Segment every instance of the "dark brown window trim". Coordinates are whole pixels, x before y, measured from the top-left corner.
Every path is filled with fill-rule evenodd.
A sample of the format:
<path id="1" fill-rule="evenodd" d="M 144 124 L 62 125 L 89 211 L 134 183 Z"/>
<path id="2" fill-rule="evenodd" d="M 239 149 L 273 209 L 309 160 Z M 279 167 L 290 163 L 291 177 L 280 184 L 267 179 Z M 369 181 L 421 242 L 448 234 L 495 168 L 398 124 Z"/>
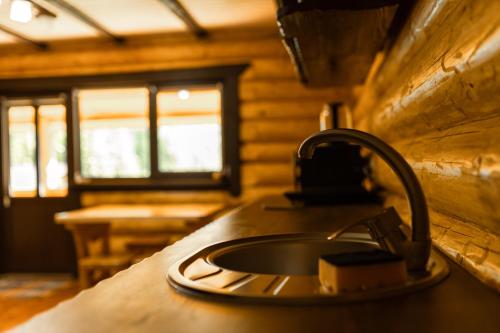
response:
<path id="1" fill-rule="evenodd" d="M 238 77 L 246 68 L 247 64 L 204 68 L 134 73 L 109 74 L 86 76 L 57 77 L 41 78 L 11 79 L 0 80 L 0 95 L 7 98 L 65 94 L 73 98 L 67 98 L 68 158 L 69 188 L 80 190 L 124 190 L 128 189 L 141 190 L 195 190 L 225 189 L 237 196 L 240 192 L 239 129 Z M 80 161 L 79 144 L 79 129 L 73 90 L 80 88 L 96 88 L 138 86 L 150 86 L 150 123 L 156 123 L 156 97 L 156 87 L 208 84 L 222 83 L 223 163 L 226 175 L 221 181 L 213 180 L 210 173 L 167 174 L 159 172 L 156 142 L 156 126 L 151 126 L 151 141 L 151 178 L 129 179 L 91 179 L 87 182 L 76 184 L 74 175 L 78 174 Z"/>

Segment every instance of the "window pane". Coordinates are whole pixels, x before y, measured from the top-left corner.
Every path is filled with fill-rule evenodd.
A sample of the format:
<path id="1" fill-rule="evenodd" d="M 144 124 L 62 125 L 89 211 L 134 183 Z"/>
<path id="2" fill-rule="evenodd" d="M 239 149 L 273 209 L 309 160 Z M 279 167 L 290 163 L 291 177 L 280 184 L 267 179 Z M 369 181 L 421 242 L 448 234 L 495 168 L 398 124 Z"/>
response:
<path id="1" fill-rule="evenodd" d="M 117 89 L 79 90 L 78 96 L 80 128 L 81 162 L 81 176 L 85 178 L 137 178 L 148 177 L 150 173 L 149 161 L 150 157 L 149 146 L 149 91 L 145 88 L 125 88 Z"/>
<path id="2" fill-rule="evenodd" d="M 158 145 L 159 169 L 163 172 L 204 172 L 221 171 L 222 166 L 221 103 L 221 97 L 220 90 L 215 86 L 193 87 L 181 89 L 165 89 L 160 91 L 157 96 L 158 116 Z"/>
<path id="3" fill-rule="evenodd" d="M 66 110 L 64 105 L 43 105 L 38 108 L 39 136 L 40 182 L 39 187 L 40 196 L 45 197 L 66 196 L 68 184 L 67 175 L 68 171 L 67 166 L 66 141 Z"/>
<path id="4" fill-rule="evenodd" d="M 8 108 L 9 126 L 9 149 L 10 171 L 10 180 L 9 189 L 11 197 L 36 197 L 37 178 L 36 165 L 36 144 L 35 109 L 31 106 L 17 106 Z"/>

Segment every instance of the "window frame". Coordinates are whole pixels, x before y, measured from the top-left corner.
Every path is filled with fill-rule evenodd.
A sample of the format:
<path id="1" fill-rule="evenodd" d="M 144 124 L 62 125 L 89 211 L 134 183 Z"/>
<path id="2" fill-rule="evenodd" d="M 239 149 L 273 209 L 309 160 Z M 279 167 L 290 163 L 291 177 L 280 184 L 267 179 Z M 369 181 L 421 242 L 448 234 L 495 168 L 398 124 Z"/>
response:
<path id="1" fill-rule="evenodd" d="M 68 189 L 104 191 L 109 190 L 152 190 L 156 189 L 171 190 L 203 190 L 218 189 L 227 190 L 233 195 L 239 195 L 241 190 L 240 177 L 239 138 L 239 113 L 238 78 L 248 65 L 244 64 L 202 68 L 119 74 L 107 74 L 87 76 L 56 77 L 28 79 L 6 79 L 0 80 L 0 90 L 3 96 L 7 98 L 18 96 L 30 96 L 44 94 L 65 94 L 69 95 L 66 105 L 67 110 L 68 146 L 67 152 L 68 160 Z M 127 87 L 146 87 L 149 91 L 150 153 L 151 173 L 148 178 L 81 178 L 80 173 L 80 138 L 77 93 L 78 89 L 126 88 Z M 211 172 L 202 172 L 170 173 L 160 172 L 158 162 L 156 103 L 156 94 L 161 88 L 174 86 L 209 85 L 221 84 L 221 115 L 223 171 L 220 179 L 212 179 Z"/>

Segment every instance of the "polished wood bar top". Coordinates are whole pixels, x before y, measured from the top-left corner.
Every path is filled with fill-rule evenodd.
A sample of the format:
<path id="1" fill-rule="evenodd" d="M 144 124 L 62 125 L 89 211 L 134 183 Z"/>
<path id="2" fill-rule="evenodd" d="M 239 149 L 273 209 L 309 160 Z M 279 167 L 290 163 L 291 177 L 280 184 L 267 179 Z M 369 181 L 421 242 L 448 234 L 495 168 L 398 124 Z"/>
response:
<path id="1" fill-rule="evenodd" d="M 450 261 L 451 275 L 439 285 L 410 294 L 380 300 L 338 305 L 293 306 L 250 304 L 203 299 L 178 293 L 167 282 L 166 277 L 169 267 L 175 262 L 212 243 L 249 236 L 316 231 L 332 231 L 336 220 L 357 220 L 374 215 L 382 209 L 377 206 L 358 206 L 316 207 L 288 209 L 283 198 L 268 198 L 236 210 L 203 227 L 187 237 L 111 278 L 104 281 L 16 328 L 18 332 L 231 332 L 245 333 L 250 332 L 408 332 L 497 332 L 500 325 L 500 296 L 494 291 L 486 287 L 463 269 Z"/>
<path id="2" fill-rule="evenodd" d="M 203 203 L 199 204 L 155 204 L 101 205 L 64 212 L 58 213 L 55 216 L 56 223 L 69 225 L 70 224 L 78 224 L 85 223 L 90 224 L 124 220 L 128 221 L 135 220 L 146 220 L 150 221 L 157 220 L 178 220 L 195 221 L 209 219 L 224 209 L 224 205 L 217 203 Z"/>

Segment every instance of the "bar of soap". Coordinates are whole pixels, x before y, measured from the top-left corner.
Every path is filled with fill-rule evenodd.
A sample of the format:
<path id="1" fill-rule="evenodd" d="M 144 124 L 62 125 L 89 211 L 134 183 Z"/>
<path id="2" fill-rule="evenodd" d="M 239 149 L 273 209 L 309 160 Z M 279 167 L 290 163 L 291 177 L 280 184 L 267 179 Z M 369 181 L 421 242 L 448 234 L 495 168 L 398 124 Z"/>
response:
<path id="1" fill-rule="evenodd" d="M 407 271 L 405 261 L 402 257 L 386 251 L 378 250 L 367 252 L 344 253 L 340 254 L 322 256 L 319 260 L 319 278 L 322 285 L 326 288 L 336 293 L 357 291 L 392 286 L 401 285 L 405 283 L 407 279 Z"/>

